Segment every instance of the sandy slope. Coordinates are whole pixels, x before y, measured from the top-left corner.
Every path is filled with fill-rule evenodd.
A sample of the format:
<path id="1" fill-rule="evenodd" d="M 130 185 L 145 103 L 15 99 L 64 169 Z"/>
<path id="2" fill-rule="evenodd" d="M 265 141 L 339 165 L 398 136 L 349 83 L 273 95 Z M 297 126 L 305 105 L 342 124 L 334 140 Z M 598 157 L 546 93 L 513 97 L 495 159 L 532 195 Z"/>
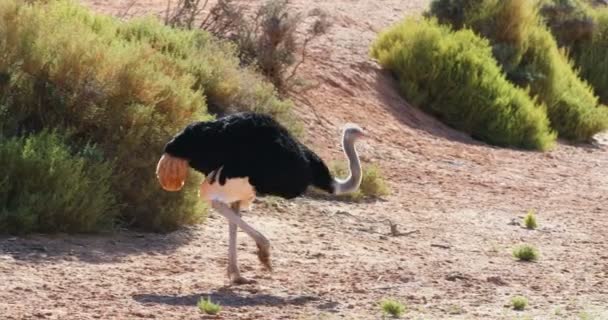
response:
<path id="1" fill-rule="evenodd" d="M 312 88 L 294 95 L 298 113 L 308 129 L 306 141 L 329 160 L 341 157 L 337 133 L 342 122 L 358 122 L 374 136 L 359 149 L 366 161 L 378 163 L 385 171 L 394 192 L 384 200 L 355 204 L 308 197 L 289 202 L 263 198 L 246 218 L 272 240 L 275 271 L 271 274 L 263 272 L 252 253 L 256 247 L 241 233 L 240 261 L 246 275 L 258 279 L 258 284 L 234 288 L 225 287 L 227 224 L 213 213 L 207 224 L 167 235 L 125 233 L 109 236 L 36 236 L 0 239 L 0 319 L 131 319 L 142 318 L 175 319 L 204 319 L 195 306 L 197 299 L 209 295 L 224 306 L 221 319 L 381 319 L 377 302 L 386 297 L 395 297 L 408 305 L 407 319 L 508 319 L 530 317 L 534 319 L 608 319 L 608 149 L 562 145 L 550 153 L 524 152 L 493 148 L 474 142 L 411 107 L 395 92 L 393 81 L 368 58 L 368 47 L 377 32 L 407 14 L 420 13 L 429 1 L 375 1 L 353 0 L 319 1 L 292 0 L 294 8 L 320 7 L 330 12 L 336 24 L 329 34 L 315 43 L 300 75 Z M 538 263 L 518 263 L 510 256 L 513 245 L 532 242 L 542 253 Z M 539 230 L 528 231 L 517 224 L 529 208 L 538 210 Z M 518 313 L 504 306 L 516 293 L 530 298 L 530 308 Z M 86 0 L 99 11 L 116 12 L 125 4 L 119 1 Z M 147 0 L 134 7 L 134 11 L 161 10 L 165 1 Z M 391 237 L 386 219 L 393 220 L 406 235 Z"/>

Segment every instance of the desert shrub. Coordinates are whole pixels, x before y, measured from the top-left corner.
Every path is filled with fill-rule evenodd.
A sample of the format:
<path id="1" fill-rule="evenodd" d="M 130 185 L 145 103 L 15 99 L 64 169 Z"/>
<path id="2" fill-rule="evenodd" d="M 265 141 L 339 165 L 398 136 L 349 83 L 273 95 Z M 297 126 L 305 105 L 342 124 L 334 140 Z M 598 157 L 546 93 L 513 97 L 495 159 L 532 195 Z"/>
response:
<path id="1" fill-rule="evenodd" d="M 551 146 L 555 138 L 555 134 L 551 132 L 544 107 L 534 103 L 523 89 L 515 88 L 505 77 L 493 56 L 488 41 L 477 36 L 470 30 L 452 31 L 448 26 L 440 25 L 434 20 L 415 21 L 410 19 L 381 34 L 372 47 L 372 54 L 384 68 L 391 70 L 399 80 L 401 90 L 409 101 L 436 116 L 448 125 L 471 134 L 475 138 L 498 146 L 513 146 L 545 150 Z"/>
<path id="2" fill-rule="evenodd" d="M 539 2 L 524 0 L 469 0 L 476 3 L 465 8 L 469 10 L 461 14 L 451 21 L 449 16 L 438 10 L 428 12 L 430 16 L 437 14 L 441 16 L 441 21 L 448 23 L 455 27 L 466 26 L 490 40 L 494 54 L 510 81 L 522 87 L 530 88 L 530 94 L 546 105 L 551 125 L 561 137 L 573 140 L 587 140 L 596 133 L 608 128 L 608 110 L 598 104 L 598 98 L 594 95 L 593 90 L 585 81 L 581 80 L 565 53 L 559 49 L 557 42 L 539 17 Z M 464 0 L 442 0 L 443 2 L 457 4 Z"/>
<path id="3" fill-rule="evenodd" d="M 67 128 L 71 131 L 69 145 L 81 145 L 84 140 L 93 142 L 102 151 L 103 159 L 112 163 L 111 188 L 121 206 L 123 222 L 153 230 L 170 230 L 182 225 L 199 221 L 205 214 L 197 200 L 196 176 L 191 177 L 182 193 L 170 193 L 161 189 L 153 173 L 165 143 L 188 123 L 211 118 L 206 109 L 206 98 L 219 114 L 241 109 L 270 113 L 280 118 L 290 120 L 288 113 L 291 104 L 276 97 L 273 86 L 264 82 L 250 70 L 241 69 L 231 47 L 214 39 L 203 31 L 186 31 L 172 29 L 150 19 L 122 22 L 112 18 L 93 14 L 81 7 L 64 0 L 41 1 L 33 4 L 20 0 L 0 1 L 0 101 L 4 116 L 0 121 L 1 133 L 8 137 L 39 131 L 44 128 Z"/>
<path id="4" fill-rule="evenodd" d="M 356 201 L 362 200 L 366 198 L 378 198 L 389 194 L 389 189 L 383 174 L 378 166 L 371 164 L 363 164 L 362 169 L 363 175 L 360 187 L 356 192 L 340 196 L 349 200 Z M 337 162 L 331 165 L 331 170 L 334 176 L 345 177 L 348 173 L 348 165 L 342 162 Z"/>
<path id="5" fill-rule="evenodd" d="M 118 210 L 116 199 L 111 191 L 111 165 L 101 160 L 99 152 L 93 145 L 85 145 L 77 151 L 70 149 L 62 135 L 42 131 L 40 134 L 17 138 L 0 137 L 0 233 L 53 232 L 87 232 L 111 227 Z"/>
<path id="6" fill-rule="evenodd" d="M 512 253 L 515 258 L 522 261 L 534 261 L 538 260 L 539 256 L 538 250 L 533 246 L 525 244 L 524 245 L 520 245 L 514 248 Z"/>
<path id="7" fill-rule="evenodd" d="M 290 102 L 279 98 L 272 84 L 264 81 L 263 77 L 250 68 L 241 68 L 234 46 L 226 42 L 216 40 L 208 33 L 198 30 L 177 30 L 163 26 L 153 18 L 134 19 L 128 24 L 121 24 L 117 31 L 118 35 L 128 41 L 150 46 L 175 64 L 175 67 L 195 78 L 193 88 L 204 92 L 207 100 L 209 112 L 220 115 L 241 111 L 251 111 L 271 114 L 296 134 L 301 130 L 290 111 L 292 106 Z"/>

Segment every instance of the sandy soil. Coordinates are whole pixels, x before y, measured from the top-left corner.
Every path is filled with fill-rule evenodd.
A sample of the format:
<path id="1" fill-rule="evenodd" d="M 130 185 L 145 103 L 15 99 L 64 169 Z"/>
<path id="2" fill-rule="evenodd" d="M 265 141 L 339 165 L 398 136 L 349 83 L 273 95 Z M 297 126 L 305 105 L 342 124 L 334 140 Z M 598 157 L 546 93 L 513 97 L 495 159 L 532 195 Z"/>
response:
<path id="1" fill-rule="evenodd" d="M 429 0 L 385 1 L 344 0 L 324 1 L 292 0 L 294 8 L 319 7 L 329 12 L 336 24 L 329 33 L 311 46 L 311 55 L 299 74 L 310 87 L 293 94 L 298 114 L 307 127 L 306 141 L 328 160 L 341 158 L 338 131 L 343 122 L 358 122 L 373 136 L 359 148 L 365 161 L 380 164 L 393 190 L 390 196 L 377 201 L 354 203 L 307 197 L 290 202 L 272 198 L 261 199 L 245 218 L 271 239 L 275 272 L 264 272 L 256 259 L 254 243 L 240 232 L 240 263 L 245 275 L 259 280 L 257 284 L 229 288 L 225 274 L 227 259 L 227 223 L 214 213 L 205 224 L 165 235 L 122 232 L 112 235 L 84 236 L 37 236 L 0 238 L 0 319 L 213 319 L 202 315 L 195 306 L 199 298 L 209 296 L 224 307 L 218 319 L 382 319 L 377 302 L 385 298 L 396 298 L 407 305 L 406 319 L 608 319 L 608 146 L 562 144 L 549 153 L 525 152 L 488 147 L 448 128 L 408 105 L 398 94 L 390 77 L 368 58 L 368 47 L 377 32 L 405 15 L 421 13 Z M 510 250 L 519 243 L 531 243 L 539 248 L 542 257 L 535 263 L 516 262 Z M 128 1 L 86 0 L 96 11 L 119 13 Z M 539 229 L 533 231 L 522 228 L 521 219 L 530 208 L 538 211 Z M 506 307 L 512 295 L 524 295 L 530 300 L 528 310 L 518 312 Z M 146 0 L 133 7 L 134 12 L 163 10 L 164 0 Z M 404 235 L 391 236 L 387 219 L 397 224 Z"/>

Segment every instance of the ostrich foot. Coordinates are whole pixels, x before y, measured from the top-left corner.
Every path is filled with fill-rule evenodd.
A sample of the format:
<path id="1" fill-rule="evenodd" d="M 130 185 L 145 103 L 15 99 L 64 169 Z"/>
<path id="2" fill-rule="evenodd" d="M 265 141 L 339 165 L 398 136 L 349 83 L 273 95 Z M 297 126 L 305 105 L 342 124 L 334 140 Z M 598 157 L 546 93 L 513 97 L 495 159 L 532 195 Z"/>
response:
<path id="1" fill-rule="evenodd" d="M 270 261 L 270 244 L 267 242 L 261 244 L 257 243 L 258 250 L 257 253 L 258 257 L 260 261 L 268 271 L 272 271 L 272 267 Z"/>
<path id="2" fill-rule="evenodd" d="M 229 265 L 227 272 L 229 278 L 232 285 L 236 285 L 251 284 L 256 283 L 256 281 L 245 278 L 240 275 L 240 272 L 238 266 L 234 265 Z"/>
<path id="3" fill-rule="evenodd" d="M 245 278 L 239 275 L 233 275 L 231 276 L 230 277 L 232 286 L 233 285 L 237 285 L 254 284 L 258 282 L 256 280 L 250 279 Z"/>

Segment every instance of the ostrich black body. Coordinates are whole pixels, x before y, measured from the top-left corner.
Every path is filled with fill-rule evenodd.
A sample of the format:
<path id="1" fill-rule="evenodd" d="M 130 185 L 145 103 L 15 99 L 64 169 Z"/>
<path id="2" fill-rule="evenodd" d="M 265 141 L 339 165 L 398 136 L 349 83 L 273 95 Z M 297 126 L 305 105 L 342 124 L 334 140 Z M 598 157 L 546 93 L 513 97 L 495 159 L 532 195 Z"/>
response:
<path id="1" fill-rule="evenodd" d="M 222 167 L 219 183 L 224 184 L 226 179 L 248 177 L 250 183 L 259 194 L 268 194 L 290 199 L 299 196 L 306 191 L 308 186 L 313 185 L 330 193 L 334 193 L 333 179 L 328 168 L 318 156 L 295 138 L 281 125 L 270 116 L 253 113 L 237 113 L 213 121 L 192 123 L 165 145 L 165 152 L 173 156 L 188 160 L 190 167 L 206 175 Z"/>

